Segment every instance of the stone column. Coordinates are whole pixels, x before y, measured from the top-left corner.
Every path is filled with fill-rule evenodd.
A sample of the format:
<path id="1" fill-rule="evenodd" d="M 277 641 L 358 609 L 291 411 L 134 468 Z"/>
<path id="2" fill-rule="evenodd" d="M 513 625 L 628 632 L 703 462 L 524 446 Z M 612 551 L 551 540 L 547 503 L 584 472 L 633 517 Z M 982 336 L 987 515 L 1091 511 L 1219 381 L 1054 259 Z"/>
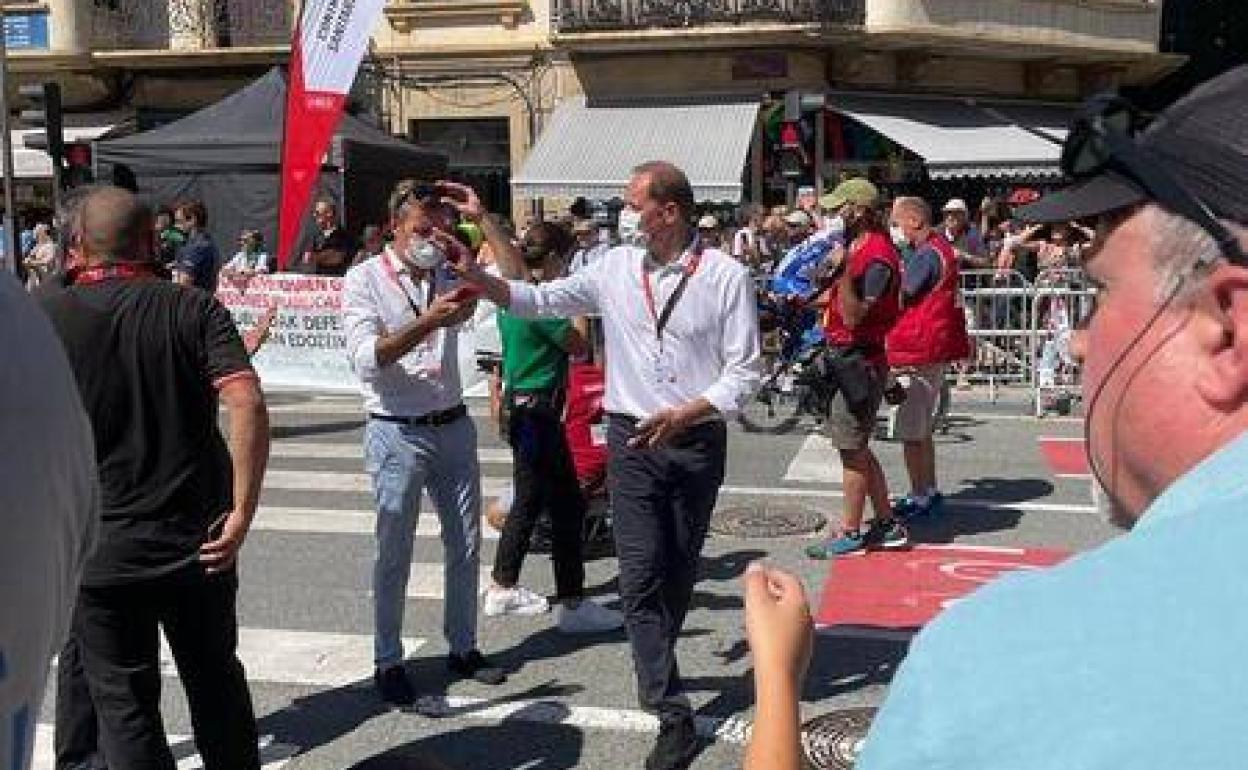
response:
<path id="1" fill-rule="evenodd" d="M 49 45 L 51 50 L 60 53 L 81 53 L 89 48 L 90 0 L 45 0 L 48 7 L 48 19 Z"/>
<path id="2" fill-rule="evenodd" d="M 218 17 L 217 8 L 218 0 L 166 0 L 167 4 L 169 25 L 169 47 L 173 50 L 198 50 L 216 47 Z"/>

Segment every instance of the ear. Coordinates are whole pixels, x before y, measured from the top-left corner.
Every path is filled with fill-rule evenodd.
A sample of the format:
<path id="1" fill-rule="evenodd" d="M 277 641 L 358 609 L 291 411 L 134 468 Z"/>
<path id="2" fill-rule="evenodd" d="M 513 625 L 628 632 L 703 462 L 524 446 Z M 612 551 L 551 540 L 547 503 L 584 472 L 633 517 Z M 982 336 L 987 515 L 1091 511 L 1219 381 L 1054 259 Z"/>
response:
<path id="1" fill-rule="evenodd" d="M 1248 268 L 1223 264 L 1206 278 L 1205 295 L 1199 303 L 1194 329 L 1202 355 L 1202 361 L 1196 383 L 1197 390 L 1206 401 L 1224 411 L 1233 411 L 1248 404 Z"/>

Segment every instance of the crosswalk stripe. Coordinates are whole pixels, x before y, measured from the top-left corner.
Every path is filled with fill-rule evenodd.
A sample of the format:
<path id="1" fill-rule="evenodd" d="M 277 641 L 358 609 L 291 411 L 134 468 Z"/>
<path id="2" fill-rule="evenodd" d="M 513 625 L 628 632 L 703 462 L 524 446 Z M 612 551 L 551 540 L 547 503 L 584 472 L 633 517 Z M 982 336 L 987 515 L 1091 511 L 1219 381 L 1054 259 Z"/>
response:
<path id="1" fill-rule="evenodd" d="M 335 471 L 302 471 L 283 469 L 270 469 L 265 473 L 264 486 L 266 490 L 317 492 L 351 492 L 372 493 L 371 482 L 367 474 L 362 473 Z M 484 476 L 482 480 L 483 494 L 487 497 L 496 496 L 504 488 L 512 483 L 511 477 Z"/>
<path id="2" fill-rule="evenodd" d="M 261 506 L 258 510 L 251 529 L 259 531 L 290 532 L 320 534 L 343 534 L 370 535 L 374 533 L 376 515 L 374 511 L 357 509 L 345 510 L 275 506 Z M 439 538 L 441 531 L 440 520 L 434 511 L 425 505 L 417 522 L 416 537 Z M 488 540 L 498 539 L 499 534 L 483 516 L 481 522 L 482 538 Z"/>
<path id="3" fill-rule="evenodd" d="M 363 463 L 363 447 L 358 443 L 302 442 L 291 441 L 277 441 L 272 443 L 269 457 L 287 459 L 317 459 L 352 460 Z M 477 455 L 480 464 L 507 465 L 512 463 L 512 451 L 505 447 L 478 447 Z"/>
<path id="4" fill-rule="evenodd" d="M 409 580 L 406 593 L 408 598 L 432 600 L 441 600 L 445 598 L 444 564 L 440 563 L 418 562 L 412 564 L 409 574 Z M 487 566 L 479 566 L 479 572 L 478 591 L 483 591 L 490 583 L 492 579 L 492 568 Z"/>
<path id="5" fill-rule="evenodd" d="M 843 470 L 840 460 L 839 452 L 827 437 L 817 434 L 813 434 L 808 437 L 789 465 L 784 477 L 784 481 L 835 484 L 841 484 Z"/>
<path id="6" fill-rule="evenodd" d="M 368 477 L 364 474 L 342 472 L 270 470 L 266 473 L 265 488 L 273 490 L 301 491 L 371 492 Z M 979 509 L 1084 514 L 1096 512 L 1094 506 L 1059 503 L 1018 502 L 971 498 L 949 497 L 947 503 L 953 506 Z M 844 493 L 838 489 L 725 485 L 720 488 L 720 495 L 730 497 L 834 499 L 843 497 Z M 511 478 L 482 476 L 482 491 L 486 498 L 494 497 L 512 484 Z"/>
<path id="7" fill-rule="evenodd" d="M 317 416 L 334 415 L 357 418 L 363 423 L 366 413 L 360 398 L 329 398 L 272 403 L 267 406 L 270 413 Z M 491 416 L 488 402 L 474 399 L 467 403 L 468 415 L 474 418 L 483 418 Z"/>
<path id="8" fill-rule="evenodd" d="M 371 678 L 374 664 L 372 635 L 240 627 L 237 653 L 245 668 L 248 681 L 334 688 L 342 687 Z M 177 669 L 167 643 L 162 636 L 160 658 L 161 674 L 167 677 L 178 677 Z M 424 638 L 404 638 L 404 647 L 410 653 L 425 645 Z"/>
<path id="9" fill-rule="evenodd" d="M 55 762 L 53 735 L 54 729 L 52 725 L 40 723 L 36 725 L 31 770 L 54 770 Z M 189 736 L 177 735 L 167 735 L 167 739 L 175 759 L 178 770 L 202 770 L 204 766 L 202 758 L 197 754 L 193 739 Z M 262 736 L 259 742 L 260 754 L 263 770 L 278 770 L 284 767 L 297 752 L 296 747 L 274 742 L 271 736 Z"/>

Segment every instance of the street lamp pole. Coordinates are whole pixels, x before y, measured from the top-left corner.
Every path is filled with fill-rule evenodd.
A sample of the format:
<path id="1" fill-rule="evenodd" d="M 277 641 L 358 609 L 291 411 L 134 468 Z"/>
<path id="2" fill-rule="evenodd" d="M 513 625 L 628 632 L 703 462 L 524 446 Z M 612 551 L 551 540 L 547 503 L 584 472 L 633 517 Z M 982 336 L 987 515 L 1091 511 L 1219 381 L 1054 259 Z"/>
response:
<path id="1" fill-rule="evenodd" d="M 4 190 L 4 206 L 3 223 L 4 233 L 3 254 L 6 268 L 18 274 L 18 256 L 15 249 L 16 237 L 14 221 L 14 177 L 12 143 L 9 118 L 8 85 L 7 35 L 3 25 L 3 17 L 0 13 L 0 156 L 2 154 Z"/>

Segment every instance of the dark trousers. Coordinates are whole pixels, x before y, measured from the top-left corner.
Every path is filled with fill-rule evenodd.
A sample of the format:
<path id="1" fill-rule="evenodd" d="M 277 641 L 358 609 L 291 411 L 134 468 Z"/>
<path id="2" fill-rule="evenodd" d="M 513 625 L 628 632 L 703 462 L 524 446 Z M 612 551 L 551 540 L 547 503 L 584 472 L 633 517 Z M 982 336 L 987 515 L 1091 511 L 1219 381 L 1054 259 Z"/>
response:
<path id="1" fill-rule="evenodd" d="M 695 426 L 658 449 L 632 449 L 626 444 L 635 433 L 635 422 L 629 418 L 612 415 L 609 427 L 609 484 L 623 608 L 633 655 L 641 705 L 665 718 L 681 718 L 690 712 L 678 669 L 675 646 L 692 599 L 700 555 L 725 472 L 726 427 L 721 421 Z"/>
<path id="2" fill-rule="evenodd" d="M 235 608 L 238 583 L 236 572 L 206 577 L 196 569 L 173 576 L 115 586 L 81 588 L 72 628 L 91 700 L 98 715 L 100 752 L 110 770 L 175 770 L 175 761 L 168 746 L 160 710 L 159 630 L 163 628 L 187 696 L 196 742 L 206 770 L 258 770 L 257 729 L 242 665 L 236 657 L 237 631 Z M 57 738 L 82 727 L 82 720 L 75 721 L 73 711 L 57 706 Z"/>
<path id="3" fill-rule="evenodd" d="M 56 770 L 92 770 L 104 767 L 103 760 L 98 753 L 98 727 L 97 716 L 82 663 L 82 655 L 77 638 L 71 635 L 59 654 L 57 662 L 57 687 L 54 744 Z"/>
<path id="4" fill-rule="evenodd" d="M 558 596 L 559 600 L 580 598 L 584 591 L 583 534 L 586 504 L 579 485 L 563 425 L 558 412 L 544 407 L 534 408 L 514 406 L 511 411 L 508 434 L 513 453 L 514 500 L 506 519 L 496 553 L 493 577 L 500 585 L 511 587 L 518 582 L 523 561 L 528 552 L 534 528 L 542 511 L 548 512 L 551 524 L 551 553 Z"/>

